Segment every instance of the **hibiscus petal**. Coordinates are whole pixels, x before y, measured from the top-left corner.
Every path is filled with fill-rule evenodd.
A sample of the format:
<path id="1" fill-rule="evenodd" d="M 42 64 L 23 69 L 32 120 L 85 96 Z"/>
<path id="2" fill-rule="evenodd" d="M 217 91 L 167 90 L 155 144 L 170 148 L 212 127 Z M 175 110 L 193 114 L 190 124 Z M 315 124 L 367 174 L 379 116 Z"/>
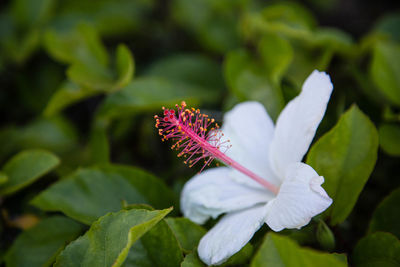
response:
<path id="1" fill-rule="evenodd" d="M 307 151 L 319 124 L 322 119 L 333 88 L 329 75 L 323 72 L 319 72 L 315 70 L 307 79 L 303 85 L 302 92 L 294 99 L 288 103 L 278 118 L 273 138 L 270 147 L 270 155 L 272 168 L 279 177 L 285 177 L 284 172 L 288 165 L 295 162 L 300 162 Z"/>
<path id="2" fill-rule="evenodd" d="M 300 228 L 305 225 L 308 224 L 312 217 L 322 212 L 330 206 L 332 202 L 332 200 L 321 186 L 324 181 L 323 177 L 318 175 L 312 167 L 303 163 L 295 163 L 290 166 L 284 181 L 276 198 L 267 203 L 267 215 L 265 221 L 272 230 L 279 231 L 285 228 Z"/>
<path id="3" fill-rule="evenodd" d="M 229 175 L 232 170 L 226 167 L 219 167 L 206 170 L 190 179 L 185 185 L 182 191 L 181 198 L 181 208 L 182 212 L 186 217 L 195 222 L 201 224 L 208 220 L 210 217 L 217 218 L 220 214 L 254 206 L 259 203 L 265 203 L 274 196 L 272 194 L 263 189 L 249 187 L 238 183 L 229 178 Z"/>
<path id="4" fill-rule="evenodd" d="M 270 182 L 278 185 L 279 181 L 275 176 L 269 165 L 269 150 L 270 142 L 272 138 L 274 129 L 273 123 L 262 104 L 255 102 L 244 102 L 237 105 L 231 110 L 225 114 L 223 126 L 221 130 L 230 141 L 231 147 L 224 153 L 228 156 L 260 176 L 266 178 Z M 260 185 L 247 177 L 236 171 L 232 175 L 237 181 L 245 184 L 259 187 Z"/>
<path id="5" fill-rule="evenodd" d="M 248 209 L 227 214 L 202 238 L 199 244 L 198 251 L 199 256 L 202 260 L 204 262 L 209 265 L 217 265 L 222 263 L 228 259 L 231 256 L 240 250 L 252 237 L 257 230 L 263 225 L 265 216 L 265 205 L 258 205 L 258 206 Z"/>

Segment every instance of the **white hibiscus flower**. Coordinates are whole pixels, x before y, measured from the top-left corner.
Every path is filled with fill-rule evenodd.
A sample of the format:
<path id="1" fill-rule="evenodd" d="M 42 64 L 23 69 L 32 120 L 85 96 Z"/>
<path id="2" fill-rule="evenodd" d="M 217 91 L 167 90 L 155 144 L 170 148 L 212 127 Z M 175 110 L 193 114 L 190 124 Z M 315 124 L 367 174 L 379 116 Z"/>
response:
<path id="1" fill-rule="evenodd" d="M 287 105 L 281 113 L 275 126 L 262 105 L 256 102 L 242 102 L 225 114 L 221 130 L 233 146 L 224 153 L 236 162 L 271 184 L 276 190 L 270 190 L 230 166 L 208 169 L 193 177 L 184 187 L 181 197 L 181 208 L 184 215 L 196 223 L 202 224 L 211 217 L 216 219 L 220 214 L 225 214 L 220 220 L 200 241 L 198 251 L 200 258 L 210 266 L 222 263 L 242 248 L 252 237 L 257 230 L 265 223 L 274 231 L 279 231 L 285 228 L 300 228 L 309 223 L 312 217 L 322 212 L 331 205 L 332 200 L 320 185 L 325 181 L 311 166 L 301 162 L 311 143 L 317 128 L 325 112 L 333 87 L 328 75 L 322 72 L 314 71 L 306 80 L 300 94 Z"/>

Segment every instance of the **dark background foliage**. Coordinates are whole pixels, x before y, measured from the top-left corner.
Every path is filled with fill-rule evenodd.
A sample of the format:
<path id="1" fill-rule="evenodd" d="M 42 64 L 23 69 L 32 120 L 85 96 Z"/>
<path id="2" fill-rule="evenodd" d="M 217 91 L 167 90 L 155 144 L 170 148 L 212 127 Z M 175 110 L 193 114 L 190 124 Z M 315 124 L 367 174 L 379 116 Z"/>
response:
<path id="1" fill-rule="evenodd" d="M 359 251 L 368 250 L 368 240 L 360 241 L 367 234 L 377 231 L 385 231 L 399 237 L 399 226 L 390 224 L 399 218 L 399 199 L 394 190 L 399 187 L 400 125 L 400 4 L 396 1 L 347 1 L 343 0 L 265 1 L 250 0 L 196 1 L 173 0 L 169 1 L 143 0 L 94 1 L 88 0 L 16 0 L 0 2 L 0 163 L 3 169 L 0 173 L 9 175 L 7 165 L 12 157 L 22 151 L 36 149 L 45 150 L 61 162 L 46 166 L 29 182 L 17 188 L 10 188 L 5 181 L 0 190 L 1 217 L 0 230 L 0 257 L 4 256 L 21 233 L 49 216 L 58 223 L 73 224 L 77 232 L 89 229 L 78 222 L 89 225 L 104 212 L 76 214 L 67 209 L 51 207 L 52 197 L 42 194 L 52 185 L 70 175 L 85 177 L 84 172 L 75 173 L 78 168 L 89 168 L 88 177 L 97 172 L 128 177 L 128 171 L 145 178 L 140 170 L 123 170 L 115 164 L 135 166 L 156 176 L 169 186 L 165 198 L 176 207 L 171 215 L 179 217 L 179 193 L 184 183 L 202 167 L 187 168 L 169 148 L 170 144 L 161 143 L 154 128 L 153 115 L 160 112 L 161 105 L 170 106 L 184 99 L 221 121 L 223 112 L 239 102 L 247 100 L 260 100 L 274 119 L 287 102 L 299 92 L 302 82 L 313 69 L 325 70 L 331 77 L 335 88 L 325 117 L 318 130 L 314 143 L 336 125 L 342 115 L 354 104 L 369 118 L 378 130 L 380 146 L 375 166 L 367 182 L 362 183 L 354 191 L 363 188 L 351 213 L 342 223 L 332 223 L 330 216 L 323 216 L 299 232 L 287 231 L 282 233 L 305 245 L 318 249 L 348 254 L 350 264 L 361 264 Z M 322 241 L 317 228 L 327 227 L 326 232 L 333 233 L 336 244 L 329 248 L 333 240 Z M 159 209 L 168 207 L 159 204 L 160 199 L 144 201 L 132 198 L 126 204 L 145 203 Z M 257 250 L 266 231 L 265 226 L 251 242 Z M 254 253 L 248 251 L 239 263 L 248 262 Z M 136 181 L 132 186 L 140 189 L 141 182 Z M 6 266 L 17 266 L 11 259 Z M 163 188 L 156 180 L 154 188 Z M 106 212 L 120 210 L 113 206 Z M 376 161 L 371 161 L 366 168 L 372 167 Z M 64 242 L 76 239 L 78 233 Z M 378 237 L 369 234 L 371 241 Z M 103 167 L 111 162 L 113 167 Z"/>

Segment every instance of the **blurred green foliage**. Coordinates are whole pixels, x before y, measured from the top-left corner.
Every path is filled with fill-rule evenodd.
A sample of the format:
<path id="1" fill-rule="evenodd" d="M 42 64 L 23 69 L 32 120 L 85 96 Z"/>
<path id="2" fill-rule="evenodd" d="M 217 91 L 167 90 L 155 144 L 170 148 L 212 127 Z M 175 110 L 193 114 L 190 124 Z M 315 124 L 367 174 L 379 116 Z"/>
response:
<path id="1" fill-rule="evenodd" d="M 265 225 L 243 249 L 226 262 L 223 266 L 315 266 L 344 266 L 349 263 L 355 266 L 399 266 L 399 218 L 400 92 L 400 7 L 389 2 L 346 5 L 336 0 L 325 1 L 197 0 L 97 0 L 11 0 L 0 3 L 0 109 L 3 120 L 0 130 L 0 237 L 0 258 L 6 266 L 75 266 L 77 262 L 90 266 L 204 266 L 196 254 L 197 243 L 215 221 L 199 226 L 180 216 L 178 198 L 183 185 L 197 170 L 186 168 L 165 143 L 161 143 L 154 128 L 153 115 L 159 113 L 162 106 L 170 107 L 183 100 L 221 121 L 222 113 L 241 101 L 254 100 L 261 102 L 274 120 L 289 101 L 299 93 L 306 77 L 315 69 L 329 73 L 335 88 L 324 118 L 306 160 L 325 180 L 324 187 L 334 201 L 331 207 L 301 230 L 286 230 L 279 234 L 270 233 Z M 39 222 L 34 227 L 25 221 L 28 214 Z M 360 30 L 355 21 L 366 21 Z"/>

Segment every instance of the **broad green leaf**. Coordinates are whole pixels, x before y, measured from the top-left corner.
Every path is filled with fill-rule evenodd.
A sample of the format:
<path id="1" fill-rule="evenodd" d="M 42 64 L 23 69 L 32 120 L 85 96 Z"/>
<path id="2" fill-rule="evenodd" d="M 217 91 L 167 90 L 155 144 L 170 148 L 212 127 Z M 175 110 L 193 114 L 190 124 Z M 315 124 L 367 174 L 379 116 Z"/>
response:
<path id="1" fill-rule="evenodd" d="M 129 49 L 124 45 L 120 45 L 117 47 L 116 60 L 117 76 L 118 78 L 116 84 L 114 85 L 115 89 L 118 89 L 125 86 L 129 84 L 133 77 L 135 70 L 134 60 L 132 55 Z"/>
<path id="2" fill-rule="evenodd" d="M 73 63 L 67 72 L 67 76 L 74 82 L 80 86 L 79 90 L 84 92 L 89 91 L 89 96 L 93 89 L 96 94 L 104 92 L 109 93 L 118 90 L 122 87 L 127 85 L 132 79 L 134 71 L 134 62 L 132 54 L 125 45 L 119 45 L 117 48 L 115 62 L 115 70 L 111 70 L 107 64 L 104 68 L 94 68 L 89 64 L 83 62 Z"/>
<path id="3" fill-rule="evenodd" d="M 325 178 L 325 182 L 323 186 L 329 195 L 333 200 L 333 204 L 325 213 L 330 219 L 330 224 L 335 225 L 344 221 L 353 209 L 358 197 L 370 175 L 374 167 L 377 157 L 378 139 L 378 135 L 375 127 L 366 115 L 361 112 L 358 107 L 354 105 L 347 112 L 343 114 L 336 126 L 323 136 L 314 144 L 309 152 L 307 159 L 307 164 L 311 165 L 317 172 L 317 173 Z"/>
<path id="4" fill-rule="evenodd" d="M 224 63 L 224 75 L 230 90 L 240 101 L 255 100 L 264 104 L 270 116 L 275 120 L 283 107 L 283 95 L 278 83 L 271 80 L 267 72 L 260 62 L 256 62 L 247 51 L 241 50 L 230 52 L 227 56 Z"/>
<path id="5" fill-rule="evenodd" d="M 374 212 L 370 223 L 369 232 L 383 231 L 392 233 L 400 239 L 400 228 L 399 224 L 400 218 L 400 188 L 395 190 L 380 203 Z"/>
<path id="6" fill-rule="evenodd" d="M 335 50 L 334 52 L 333 48 L 329 48 L 311 47 L 311 45 L 304 45 L 306 44 L 298 45 L 294 48 L 294 56 L 292 62 L 289 67 L 286 73 L 285 77 L 294 85 L 299 93 L 304 82 L 309 75 L 316 69 L 322 71 L 326 70 L 329 66 L 330 61 L 334 55 Z"/>
<path id="7" fill-rule="evenodd" d="M 177 238 L 174 233 L 166 222 L 162 220 L 131 247 L 129 254 L 123 266 L 128 267 L 133 267 L 158 266 L 162 267 L 173 266 L 179 266 L 183 259 L 183 253 Z M 144 207 L 142 205 L 130 205 L 126 208 L 153 210 L 150 206 Z"/>
<path id="8" fill-rule="evenodd" d="M 195 85 L 211 89 L 220 90 L 225 87 L 222 75 L 222 70 L 220 64 L 205 56 L 198 54 L 179 54 L 173 56 L 167 57 L 157 61 L 151 65 L 145 74 L 148 76 L 157 76 L 175 82 L 186 83 L 190 85 Z"/>
<path id="9" fill-rule="evenodd" d="M 111 69 L 109 62 L 109 56 L 97 33 L 93 27 L 82 24 L 77 27 L 75 31 L 64 33 L 59 33 L 52 31 L 48 31 L 46 35 L 45 42 L 48 52 L 55 58 L 70 65 L 67 71 L 68 80 L 64 82 L 51 98 L 44 112 L 45 115 L 50 116 L 55 114 L 67 106 L 74 103 L 89 97 L 100 94 L 113 92 L 128 84 L 132 79 L 134 71 L 134 64 L 133 57 L 128 48 L 123 45 L 119 45 L 116 52 L 115 65 L 115 69 Z"/>
<path id="10" fill-rule="evenodd" d="M 249 243 L 247 243 L 242 249 L 230 257 L 226 262 L 221 265 L 221 267 L 230 266 L 242 265 L 248 262 L 250 259 L 253 253 L 253 246 Z"/>
<path id="11" fill-rule="evenodd" d="M 196 38 L 199 43 L 208 49 L 220 53 L 224 53 L 228 50 L 239 47 L 239 35 L 234 26 L 239 18 L 241 10 L 245 8 L 247 1 L 239 0 L 222 0 L 218 1 L 208 0 L 194 0 L 190 1 L 180 0 L 174 0 L 171 4 L 171 10 L 172 16 L 175 22 Z"/>
<path id="12" fill-rule="evenodd" d="M 200 240 L 203 235 L 206 234 L 206 230 L 202 227 L 192 222 L 186 218 L 167 218 L 165 219 L 169 226 L 172 230 L 179 242 L 181 247 L 186 251 L 193 251 L 197 247 Z"/>
<path id="13" fill-rule="evenodd" d="M 183 254 L 178 241 L 174 234 L 174 233 L 165 221 L 161 221 L 142 237 L 139 241 L 146 250 L 146 254 L 148 258 L 152 264 L 152 266 L 167 267 L 179 266 L 183 259 Z M 129 253 L 130 254 L 135 254 L 139 253 L 135 250 L 135 246 L 134 245 Z"/>
<path id="14" fill-rule="evenodd" d="M 244 68 L 251 68 L 251 65 L 254 64 L 250 54 L 246 50 L 243 49 L 239 50 L 233 51 L 227 54 L 224 61 L 224 77 L 227 84 L 230 89 L 234 91 L 237 86 L 237 80 L 238 76 L 242 73 Z"/>
<path id="15" fill-rule="evenodd" d="M 108 69 L 109 63 L 109 56 L 104 45 L 102 43 L 98 34 L 94 28 L 85 24 L 79 24 L 75 30 L 67 32 L 57 32 L 48 30 L 45 35 L 44 42 L 48 52 L 56 59 L 64 63 L 71 64 L 67 72 L 69 78 L 78 85 L 80 91 L 95 90 L 103 90 L 112 86 L 113 77 L 112 76 L 112 72 Z"/>
<path id="16" fill-rule="evenodd" d="M 379 139 L 380 147 L 388 154 L 392 156 L 400 156 L 400 127 L 396 124 L 389 124 L 388 123 L 381 125 L 379 128 Z"/>
<path id="17" fill-rule="evenodd" d="M 76 130 L 70 122 L 61 116 L 49 118 L 40 118 L 25 126 L 17 130 L 16 135 L 17 140 L 16 141 L 18 147 L 23 148 L 40 148 L 45 149 L 59 153 L 63 153 L 69 151 L 77 145 L 77 140 L 78 138 Z"/>
<path id="18" fill-rule="evenodd" d="M 293 29 L 311 29 L 315 26 L 316 22 L 314 18 L 310 12 L 301 5 L 294 3 L 282 3 L 271 5 L 263 9 L 261 13 L 264 20 L 273 25 L 284 25 Z"/>
<path id="19" fill-rule="evenodd" d="M 335 247 L 335 237 L 332 232 L 330 228 L 327 226 L 323 220 L 319 220 L 317 228 L 316 235 L 317 240 L 323 249 L 327 250 L 328 251 L 333 251 Z"/>
<path id="20" fill-rule="evenodd" d="M 370 75 L 373 81 L 378 88 L 384 95 L 384 96 L 394 104 L 398 106 L 400 105 L 400 76 L 398 75 L 400 72 L 400 44 L 394 43 L 387 41 L 377 41 L 373 47 L 372 58 L 370 68 Z"/>
<path id="21" fill-rule="evenodd" d="M 44 191 L 32 200 L 33 205 L 46 211 L 60 211 L 64 213 L 68 216 L 86 224 L 90 224 L 98 218 L 109 212 L 121 210 L 124 201 L 129 204 L 148 204 L 158 208 L 164 208 L 174 205 L 174 198 L 173 194 L 170 190 L 163 182 L 152 175 L 138 168 L 114 165 L 105 165 L 97 167 L 81 169 L 56 183 Z"/>
<path id="22" fill-rule="evenodd" d="M 135 112 L 146 110 L 156 110 L 163 106 L 172 106 L 184 100 L 190 103 L 198 103 L 202 100 L 212 102 L 216 102 L 218 99 L 218 91 L 205 89 L 194 85 L 190 86 L 186 84 L 177 83 L 156 77 L 146 77 L 133 80 L 129 85 L 117 92 L 108 96 L 100 107 L 98 115 L 103 118 L 109 118 L 121 116 L 126 116 Z"/>
<path id="23" fill-rule="evenodd" d="M 242 33 L 246 39 L 256 40 L 264 34 L 278 34 L 293 39 L 304 41 L 310 39 L 312 35 L 312 31 L 316 23 L 311 13 L 299 4 L 287 2 L 289 3 L 285 3 L 273 4 L 268 6 L 258 13 L 250 13 L 243 16 L 240 24 Z"/>
<path id="24" fill-rule="evenodd" d="M 18 0 L 10 2 L 9 8 L 2 14 L 0 14 L 0 21 L 3 29 L 0 29 L 0 44 L 2 57 L 14 63 L 21 64 L 25 62 L 38 48 L 40 45 L 41 34 L 43 27 L 51 17 L 54 10 L 55 4 L 54 0 Z"/>
<path id="25" fill-rule="evenodd" d="M 131 248 L 125 261 L 122 266 L 127 267 L 153 267 L 154 263 L 151 259 L 146 249 L 142 243 L 139 238 L 139 240 L 133 244 Z"/>
<path id="26" fill-rule="evenodd" d="M 57 32 L 53 30 L 48 30 L 44 37 L 44 44 L 48 52 L 53 57 L 57 60 L 68 64 L 81 63 L 94 68 L 97 69 L 108 65 L 109 59 L 105 46 L 102 43 L 98 34 L 94 28 L 85 24 L 80 24 L 73 30 L 65 32 Z"/>
<path id="27" fill-rule="evenodd" d="M 264 38 L 265 35 L 277 35 L 285 37 L 292 42 L 296 49 L 301 48 L 295 54 L 301 53 L 301 49 L 321 49 L 330 52 L 337 52 L 348 57 L 352 56 L 354 48 L 353 41 L 351 36 L 340 30 L 332 28 L 315 28 L 316 22 L 311 13 L 302 6 L 298 4 L 289 2 L 270 5 L 258 13 L 249 13 L 242 17 L 241 26 L 242 32 L 245 38 L 256 41 L 260 38 Z M 314 54 L 314 68 L 317 68 Z"/>
<path id="28" fill-rule="evenodd" d="M 102 217 L 92 224 L 91 228 L 82 237 L 71 243 L 61 253 L 58 257 L 54 266 L 111 266 L 116 267 L 122 265 L 126 258 L 132 245 L 159 222 L 163 218 L 173 209 L 171 208 L 167 209 L 151 211 L 145 210 L 131 210 L 127 211 L 123 210 L 116 213 L 110 213 Z"/>
<path id="29" fill-rule="evenodd" d="M 78 101 L 97 94 L 99 93 L 97 89 L 85 88 L 80 86 L 70 81 L 65 81 L 58 89 L 53 95 L 47 105 L 44 111 L 44 115 L 50 117 L 57 113 L 69 105 Z"/>
<path id="30" fill-rule="evenodd" d="M 271 80 L 277 84 L 279 84 L 284 74 L 287 69 L 293 58 L 293 50 L 290 44 L 286 39 L 282 38 L 277 35 L 273 34 L 269 34 L 264 36 L 261 40 L 258 45 L 258 49 L 263 61 L 262 61 L 266 71 L 268 74 Z"/>
<path id="31" fill-rule="evenodd" d="M 41 34 L 40 30 L 35 28 L 30 28 L 26 31 L 22 33 L 17 33 L 17 25 L 13 25 L 13 22 L 10 22 L 12 28 L 5 36 L 0 38 L 0 46 L 4 52 L 2 56 L 5 60 L 10 61 L 17 64 L 22 64 L 36 51 L 40 44 L 40 40 Z M 11 26 L 6 24 L 10 23 L 6 21 L 6 22 L 5 28 Z M 5 21 L 0 21 L 2 24 Z"/>
<path id="32" fill-rule="evenodd" d="M 43 220 L 33 227 L 20 234 L 6 254 L 5 259 L 6 265 L 10 267 L 16 267 L 25 266 L 34 267 L 51 266 L 59 252 L 66 246 L 66 244 L 75 239 L 83 230 L 83 226 L 80 224 L 68 218 L 60 216 L 54 216 Z"/>
<path id="33" fill-rule="evenodd" d="M 391 267 L 400 266 L 400 241 L 394 236 L 388 233 L 380 232 L 375 233 L 365 237 L 359 241 L 354 249 L 352 256 L 352 262 L 354 266 L 367 267 L 382 267 L 380 266 Z"/>
<path id="34" fill-rule="evenodd" d="M 6 174 L 8 178 L 7 182 L 6 182 L 0 186 L 0 194 L 6 195 L 11 194 L 27 186 L 56 167 L 60 161 L 55 155 L 49 152 L 42 150 L 26 150 L 16 155 L 7 162 L 3 167 L 2 172 Z"/>
<path id="35" fill-rule="evenodd" d="M 400 14 L 399 12 L 395 12 L 393 13 L 385 14 L 378 22 L 375 26 L 374 29 L 376 31 L 389 35 L 393 41 L 400 42 L 400 33 L 399 29 L 400 25 Z"/>
<path id="36" fill-rule="evenodd" d="M 273 233 L 268 233 L 266 237 L 251 263 L 250 267 L 273 267 L 277 266 L 284 267 L 305 267 L 322 266 L 326 267 L 333 266 L 331 267 L 347 266 L 347 264 L 341 260 L 334 254 L 325 253 L 310 249 L 301 247 L 288 237 L 286 237 Z"/>
<path id="37" fill-rule="evenodd" d="M 78 85 L 82 91 L 90 91 L 95 90 L 96 94 L 102 93 L 107 91 L 113 88 L 113 77 L 112 73 L 109 69 L 105 68 L 92 68 L 91 66 L 81 63 L 75 63 L 69 67 L 67 71 L 67 75 L 70 80 Z"/>
<path id="38" fill-rule="evenodd" d="M 55 30 L 60 31 L 66 28 L 73 28 L 78 24 L 82 22 L 89 24 L 95 28 L 102 36 L 115 36 L 119 37 L 123 34 L 128 34 L 125 36 L 128 36 L 139 29 L 150 15 L 156 2 L 153 0 L 140 0 L 136 1 L 126 0 L 115 0 L 111 1 L 107 0 L 96 0 L 98 1 L 87 0 L 73 1 L 58 1 L 58 14 L 53 20 L 50 26 Z"/>
<path id="39" fill-rule="evenodd" d="M 199 258 L 195 252 L 191 252 L 185 256 L 184 260 L 181 265 L 181 267 L 204 267 L 206 266 Z"/>
<path id="40" fill-rule="evenodd" d="M 331 50 L 342 54 L 347 57 L 350 57 L 355 53 L 354 48 L 355 50 L 354 42 L 351 36 L 348 34 L 335 28 L 320 28 L 314 32 L 313 37 L 310 41 L 314 43 L 313 45 L 321 48 L 327 50 Z"/>
<path id="41" fill-rule="evenodd" d="M 107 124 L 100 120 L 95 120 L 91 130 L 89 143 L 90 153 L 91 162 L 97 164 L 108 163 L 110 160 L 110 147 L 109 142 L 107 136 Z"/>
<path id="42" fill-rule="evenodd" d="M 20 26 L 21 27 L 31 27 L 40 26 L 49 20 L 53 12 L 56 2 L 55 0 L 17 0 L 12 2 L 11 11 L 15 19 Z"/>
<path id="43" fill-rule="evenodd" d="M 8 181 L 8 177 L 4 172 L 0 172 L 0 185 L 3 184 Z"/>
<path id="44" fill-rule="evenodd" d="M 179 266 L 183 259 L 183 253 L 180 245 L 174 233 L 164 219 L 160 222 L 133 245 L 123 266 L 129 266 L 131 267 L 136 266 L 140 267 L 147 266 L 158 266 L 162 267 L 173 266 Z M 141 204 L 137 205 L 128 205 L 125 209 L 139 209 L 154 210 L 152 207 Z"/>

